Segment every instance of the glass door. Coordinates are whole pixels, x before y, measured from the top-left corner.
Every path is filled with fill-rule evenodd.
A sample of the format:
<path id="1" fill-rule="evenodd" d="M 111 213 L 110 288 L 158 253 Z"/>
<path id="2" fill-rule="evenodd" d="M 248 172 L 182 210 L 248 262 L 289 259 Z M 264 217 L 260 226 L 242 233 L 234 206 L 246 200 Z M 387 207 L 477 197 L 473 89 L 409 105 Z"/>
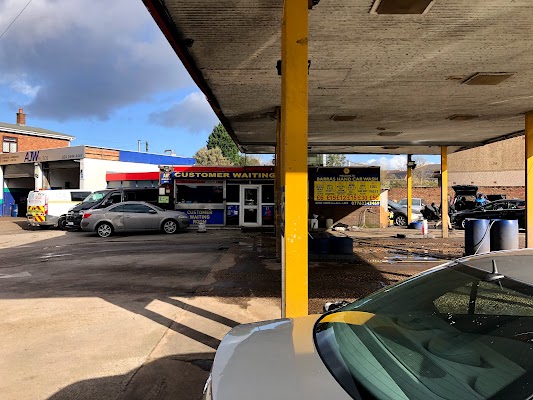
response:
<path id="1" fill-rule="evenodd" d="M 255 185 L 241 185 L 241 201 L 240 224 L 243 226 L 260 226 L 260 200 L 259 186 Z"/>

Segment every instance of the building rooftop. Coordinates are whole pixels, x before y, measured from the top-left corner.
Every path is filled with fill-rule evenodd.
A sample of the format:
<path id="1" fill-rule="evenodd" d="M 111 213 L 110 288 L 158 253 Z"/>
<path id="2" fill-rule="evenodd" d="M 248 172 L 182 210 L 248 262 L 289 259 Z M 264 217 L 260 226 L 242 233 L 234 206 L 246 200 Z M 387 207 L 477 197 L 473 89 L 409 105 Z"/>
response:
<path id="1" fill-rule="evenodd" d="M 66 140 L 71 141 L 75 139 L 75 137 L 70 135 L 40 128 L 17 124 L 13 124 L 2 122 L 0 122 L 0 131 L 4 132 L 20 134 L 50 138 Z"/>

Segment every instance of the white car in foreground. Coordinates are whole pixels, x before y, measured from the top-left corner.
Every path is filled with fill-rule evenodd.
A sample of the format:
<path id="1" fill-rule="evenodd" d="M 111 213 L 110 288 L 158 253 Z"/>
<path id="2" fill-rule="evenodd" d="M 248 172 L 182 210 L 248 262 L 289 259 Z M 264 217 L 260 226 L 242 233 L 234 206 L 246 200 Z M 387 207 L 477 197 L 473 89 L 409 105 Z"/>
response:
<path id="1" fill-rule="evenodd" d="M 284 319 L 237 326 L 224 338 L 216 354 L 211 374 L 204 390 L 204 399 L 222 400 L 245 399 L 402 399 L 447 400 L 514 399 L 530 399 L 533 393 L 533 249 L 483 254 L 461 259 L 433 269 L 329 313 L 293 319 Z"/>

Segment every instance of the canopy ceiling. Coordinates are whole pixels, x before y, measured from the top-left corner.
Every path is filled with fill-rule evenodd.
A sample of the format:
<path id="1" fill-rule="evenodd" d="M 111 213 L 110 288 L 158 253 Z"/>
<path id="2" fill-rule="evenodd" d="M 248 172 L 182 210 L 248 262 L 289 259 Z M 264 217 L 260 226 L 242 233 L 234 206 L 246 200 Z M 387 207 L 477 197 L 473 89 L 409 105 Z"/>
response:
<path id="1" fill-rule="evenodd" d="M 440 145 L 448 145 L 451 152 L 523 134 L 524 113 L 533 109 L 533 0 L 435 0 L 424 15 L 372 13 L 376 7 L 375 0 L 321 0 L 309 13 L 309 151 L 315 153 L 440 154 Z M 193 78 L 205 94 L 219 117 L 242 150 L 249 153 L 270 153 L 274 152 L 276 125 L 275 110 L 281 103 L 281 80 L 275 65 L 281 57 L 281 34 L 282 0 L 144 0 L 147 7 Z M 488 77 L 470 81 L 477 73 L 489 73 Z"/>

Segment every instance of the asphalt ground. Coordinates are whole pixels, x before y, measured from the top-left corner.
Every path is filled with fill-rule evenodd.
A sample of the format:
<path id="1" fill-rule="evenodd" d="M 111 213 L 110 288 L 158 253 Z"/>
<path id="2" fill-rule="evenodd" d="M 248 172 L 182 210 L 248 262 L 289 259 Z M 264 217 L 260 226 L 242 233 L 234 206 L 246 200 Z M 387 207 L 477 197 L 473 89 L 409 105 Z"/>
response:
<path id="1" fill-rule="evenodd" d="M 1 399 L 199 399 L 217 347 L 225 334 L 236 324 L 280 317 L 281 268 L 275 259 L 275 238 L 271 233 L 244 233 L 239 230 L 209 230 L 205 234 L 192 230 L 173 235 L 153 234 L 132 234 L 102 239 L 87 233 L 28 228 L 23 220 L 0 219 L 0 382 Z M 351 259 L 319 260 L 309 262 L 309 312 L 320 312 L 325 301 L 344 299 L 353 300 L 462 254 L 462 232 L 453 232 L 451 239 L 399 239 L 394 235 L 407 232 L 397 227 L 383 230 L 371 229 L 343 233 L 354 238 L 354 255 Z"/>
<path id="2" fill-rule="evenodd" d="M 279 317 L 279 285 L 271 297 L 256 298 L 250 290 L 244 290 L 242 297 L 232 296 L 231 289 L 236 283 L 218 281 L 216 274 L 241 262 L 251 265 L 248 259 L 258 257 L 253 249 L 256 237 L 236 231 L 212 231 L 202 234 L 191 231 L 170 235 L 161 234 L 117 236 L 104 240 L 83 232 L 24 230 L 16 222 L 0 222 L 0 302 L 0 399 L 198 399 L 210 369 L 214 353 L 224 335 L 236 324 Z M 227 288 L 212 296 L 215 287 Z"/>

